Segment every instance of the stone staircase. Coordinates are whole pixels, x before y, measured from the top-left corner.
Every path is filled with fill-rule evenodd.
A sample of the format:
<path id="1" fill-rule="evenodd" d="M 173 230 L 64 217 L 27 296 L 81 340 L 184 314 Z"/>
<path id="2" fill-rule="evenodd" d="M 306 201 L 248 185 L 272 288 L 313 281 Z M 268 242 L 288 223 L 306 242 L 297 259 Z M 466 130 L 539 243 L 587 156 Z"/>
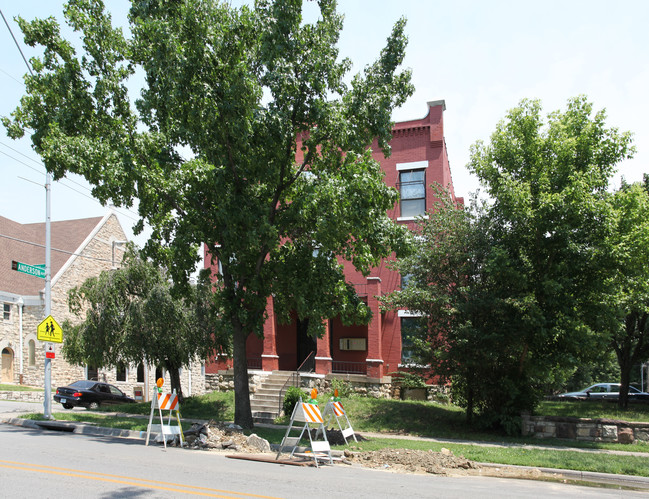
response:
<path id="1" fill-rule="evenodd" d="M 295 373 L 291 371 L 273 371 L 262 383 L 260 387 L 251 396 L 251 410 L 254 423 L 271 423 L 279 416 L 280 406 L 280 391 L 290 376 Z"/>

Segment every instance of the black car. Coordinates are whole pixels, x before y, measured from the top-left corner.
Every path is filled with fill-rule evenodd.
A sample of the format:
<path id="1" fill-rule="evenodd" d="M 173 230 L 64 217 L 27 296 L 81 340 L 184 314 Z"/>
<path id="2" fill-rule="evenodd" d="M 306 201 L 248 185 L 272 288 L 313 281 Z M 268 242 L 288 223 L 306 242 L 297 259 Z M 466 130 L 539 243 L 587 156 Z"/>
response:
<path id="1" fill-rule="evenodd" d="M 87 409 L 96 409 L 101 405 L 115 405 L 135 402 L 135 400 L 127 396 L 120 390 L 114 386 L 106 383 L 88 380 L 81 380 L 72 383 L 68 386 L 61 387 L 57 388 L 56 393 L 53 398 L 55 402 L 62 404 L 65 409 L 70 409 L 76 406 L 84 407 Z"/>

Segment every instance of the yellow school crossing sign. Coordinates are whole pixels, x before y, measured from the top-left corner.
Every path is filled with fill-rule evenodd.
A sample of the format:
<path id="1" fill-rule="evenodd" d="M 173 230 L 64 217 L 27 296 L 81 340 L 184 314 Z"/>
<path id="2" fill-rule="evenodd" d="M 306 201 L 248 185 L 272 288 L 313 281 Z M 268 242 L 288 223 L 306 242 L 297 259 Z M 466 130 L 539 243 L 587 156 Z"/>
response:
<path id="1" fill-rule="evenodd" d="M 62 343 L 63 339 L 63 332 L 61 328 L 54 318 L 50 315 L 44 320 L 40 323 L 37 329 L 37 339 L 41 341 L 60 343 Z"/>

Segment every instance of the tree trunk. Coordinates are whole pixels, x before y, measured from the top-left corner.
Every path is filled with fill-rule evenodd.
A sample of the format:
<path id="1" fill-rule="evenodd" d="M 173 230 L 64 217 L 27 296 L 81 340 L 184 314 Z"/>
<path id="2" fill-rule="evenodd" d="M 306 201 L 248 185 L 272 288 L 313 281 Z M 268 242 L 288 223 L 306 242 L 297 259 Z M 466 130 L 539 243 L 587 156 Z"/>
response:
<path id="1" fill-rule="evenodd" d="M 254 425 L 251 411 L 248 372 L 247 367 L 246 343 L 247 335 L 243 330 L 240 324 L 233 324 L 233 359 L 234 377 L 235 399 L 235 423 L 245 429 L 252 429 Z"/>
<path id="2" fill-rule="evenodd" d="M 171 386 L 171 391 L 176 390 L 176 394 L 178 395 L 178 400 L 181 404 L 184 400 L 180 379 L 179 368 L 167 365 L 167 369 L 169 374 Z"/>

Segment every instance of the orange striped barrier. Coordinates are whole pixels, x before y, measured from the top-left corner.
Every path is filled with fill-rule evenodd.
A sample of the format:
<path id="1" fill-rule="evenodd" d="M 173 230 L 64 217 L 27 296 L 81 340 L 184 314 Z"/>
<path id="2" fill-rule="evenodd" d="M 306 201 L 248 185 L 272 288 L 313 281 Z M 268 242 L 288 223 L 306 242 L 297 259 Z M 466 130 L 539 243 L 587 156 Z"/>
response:
<path id="1" fill-rule="evenodd" d="M 312 404 L 308 403 L 301 403 L 302 414 L 300 420 L 296 414 L 296 420 L 301 421 L 308 423 L 316 423 L 320 424 L 323 423 L 323 418 L 321 413 L 317 405 Z"/>
<path id="2" fill-rule="evenodd" d="M 301 401 L 295 405 L 290 421 L 276 457 L 277 460 L 285 447 L 291 447 L 290 457 L 292 458 L 303 436 L 307 435 L 310 445 L 310 452 L 304 455 L 312 457 L 318 468 L 318 460 L 324 460 L 333 465 L 333 459 L 330 446 L 326 436 L 323 417 L 317 404 L 315 403 L 306 403 Z M 290 436 L 291 431 L 294 427 L 293 422 L 301 422 L 304 424 L 298 437 Z M 318 425 L 315 440 L 312 435 L 309 424 L 314 424 Z M 318 434 L 322 434 L 323 440 L 317 440 Z M 312 394 L 312 401 L 316 397 Z"/>
<path id="3" fill-rule="evenodd" d="M 322 414 L 325 421 L 324 427 L 331 424 L 333 419 L 335 419 L 344 439 L 346 444 L 348 443 L 348 438 L 351 437 L 357 442 L 357 439 L 346 412 L 336 393 L 336 396 L 327 403 Z"/>
<path id="4" fill-rule="evenodd" d="M 178 435 L 181 446 L 185 445 L 179 409 L 178 396 L 175 392 L 163 394 L 162 391 L 163 379 L 159 378 L 156 383 L 157 388 L 154 388 L 154 395 L 151 399 L 151 410 L 147 430 L 145 445 L 148 445 L 152 432 L 160 432 L 157 438 L 161 438 L 166 450 L 166 442 L 168 436 L 172 437 Z M 162 414 L 162 410 L 169 410 L 169 415 L 166 425 Z M 153 423 L 155 411 L 157 413 L 160 423 L 156 424 Z M 175 410 L 175 417 L 176 425 L 171 425 L 172 414 Z"/>
<path id="5" fill-rule="evenodd" d="M 178 404 L 178 398 L 176 394 L 169 394 L 171 393 L 164 394 L 158 393 L 157 395 L 159 407 L 162 410 L 175 410 Z"/>

